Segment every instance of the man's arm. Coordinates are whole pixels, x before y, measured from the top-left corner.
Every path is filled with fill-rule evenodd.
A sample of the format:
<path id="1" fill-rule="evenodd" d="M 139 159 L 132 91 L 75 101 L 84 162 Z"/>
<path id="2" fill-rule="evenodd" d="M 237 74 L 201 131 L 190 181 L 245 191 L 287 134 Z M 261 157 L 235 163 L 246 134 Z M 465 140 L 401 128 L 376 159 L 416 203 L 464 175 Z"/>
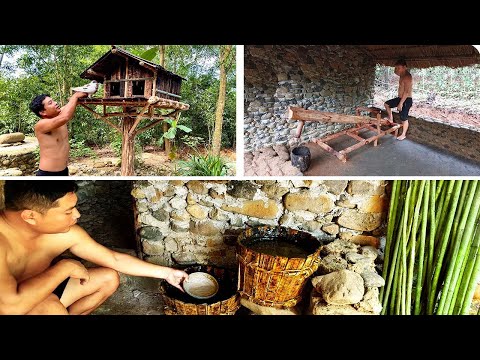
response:
<path id="1" fill-rule="evenodd" d="M 399 103 L 397 107 L 398 111 L 402 111 L 402 108 L 405 101 L 411 92 L 412 90 L 412 83 L 413 83 L 411 75 L 407 75 L 403 80 L 404 84 L 403 89 L 403 93 L 401 94 L 401 98 Z"/>
<path id="2" fill-rule="evenodd" d="M 53 130 L 62 126 L 72 119 L 78 102 L 78 99 L 89 95 L 87 93 L 79 92 L 75 92 L 69 100 L 69 101 L 65 106 L 61 108 L 61 111 L 59 115 L 53 118 L 49 119 L 42 119 L 37 122 L 35 126 L 35 131 L 42 133 L 47 133 Z"/>
<path id="3" fill-rule="evenodd" d="M 133 256 L 111 250 L 93 240 L 80 226 L 74 226 L 67 234 L 72 237 L 74 244 L 69 250 L 75 255 L 81 258 L 89 261 L 101 266 L 108 267 L 125 274 L 136 276 L 141 276 L 164 279 L 171 284 L 182 290 L 179 284 L 189 276 L 184 271 L 154 264 L 141 260 Z"/>
<path id="4" fill-rule="evenodd" d="M 36 306 L 45 300 L 63 280 L 70 276 L 83 279 L 88 281 L 88 271 L 84 268 L 83 272 L 78 262 L 73 260 L 62 260 L 45 271 L 22 282 L 19 284 L 9 271 L 6 260 L 6 252 L 0 248 L 0 314 L 11 315 L 28 313 Z"/>

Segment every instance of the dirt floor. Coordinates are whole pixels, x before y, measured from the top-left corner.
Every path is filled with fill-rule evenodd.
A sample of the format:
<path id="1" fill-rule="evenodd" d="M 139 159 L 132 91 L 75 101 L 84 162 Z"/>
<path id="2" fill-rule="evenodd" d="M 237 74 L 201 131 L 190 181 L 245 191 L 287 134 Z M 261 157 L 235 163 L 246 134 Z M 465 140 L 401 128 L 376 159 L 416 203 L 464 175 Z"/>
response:
<path id="1" fill-rule="evenodd" d="M 121 168 L 120 159 L 110 146 L 99 148 L 92 148 L 96 156 L 86 156 L 78 158 L 71 158 L 69 166 L 70 171 L 70 175 L 79 176 L 85 175 L 86 176 L 92 175 L 99 176 L 120 176 L 120 170 Z M 187 149 L 180 150 L 177 154 L 177 158 L 172 161 L 165 152 L 158 147 L 150 146 L 146 146 L 142 154 L 136 158 L 135 167 L 135 175 L 140 176 L 174 176 L 176 169 L 178 160 L 187 160 L 192 152 Z M 234 150 L 230 149 L 221 149 L 221 156 L 226 160 L 228 167 L 228 175 L 233 177 L 236 173 L 236 154 Z M 200 153 L 205 154 L 207 150 L 203 149 Z"/>
<path id="2" fill-rule="evenodd" d="M 476 128 L 480 130 L 480 104 L 478 100 L 466 101 L 468 100 L 459 100 L 443 98 L 439 96 L 433 98 L 427 99 L 420 95 L 416 98 L 414 93 L 412 106 L 409 113 L 412 116 L 422 118 L 432 118 L 437 120 L 446 124 Z M 375 93 L 374 106 L 384 109 L 384 102 L 389 99 L 384 96 Z"/>

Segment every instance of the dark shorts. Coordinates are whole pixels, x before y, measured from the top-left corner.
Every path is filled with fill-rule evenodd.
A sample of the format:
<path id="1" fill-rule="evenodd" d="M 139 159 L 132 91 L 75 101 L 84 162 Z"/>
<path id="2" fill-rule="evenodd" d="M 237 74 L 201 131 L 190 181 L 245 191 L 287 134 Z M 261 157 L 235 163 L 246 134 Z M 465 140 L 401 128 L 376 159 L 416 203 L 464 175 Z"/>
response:
<path id="1" fill-rule="evenodd" d="M 64 170 L 56 172 L 49 171 L 45 171 L 40 169 L 37 170 L 36 175 L 37 176 L 67 176 L 69 175 L 69 171 L 67 166 Z"/>
<path id="2" fill-rule="evenodd" d="M 413 103 L 412 97 L 408 97 L 403 104 L 402 109 L 400 113 L 400 117 L 401 121 L 405 121 L 408 120 L 408 114 L 411 107 Z M 400 102 L 400 97 L 396 97 L 385 102 L 391 108 L 396 108 Z"/>
<path id="3" fill-rule="evenodd" d="M 70 276 L 63 281 L 63 282 L 59 284 L 55 290 L 54 289 L 53 294 L 57 295 L 59 299 L 61 298 L 69 280 L 70 280 Z"/>

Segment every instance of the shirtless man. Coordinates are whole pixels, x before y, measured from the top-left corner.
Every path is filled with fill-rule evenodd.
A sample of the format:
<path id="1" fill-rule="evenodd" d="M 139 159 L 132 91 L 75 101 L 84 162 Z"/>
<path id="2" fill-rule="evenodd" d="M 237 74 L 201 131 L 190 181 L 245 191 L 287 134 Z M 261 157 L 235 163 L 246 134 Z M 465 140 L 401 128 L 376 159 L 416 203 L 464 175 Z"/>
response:
<path id="1" fill-rule="evenodd" d="M 130 255 L 113 251 L 94 241 L 82 228 L 75 224 L 80 215 L 76 208 L 77 198 L 75 193 L 77 186 L 74 181 L 7 180 L 4 185 L 5 199 L 5 208 L 0 213 L 0 314 L 89 314 L 114 293 L 119 285 L 119 272 L 131 275 L 164 279 L 169 283 L 183 291 L 180 285 L 189 276 L 183 271 L 146 262 Z M 77 256 L 100 266 L 95 268 L 87 268 L 78 261 L 71 259 L 63 259 L 53 264 L 52 261 L 66 250 Z"/>
<path id="2" fill-rule="evenodd" d="M 41 118 L 34 127 L 35 135 L 38 139 L 40 150 L 40 158 L 39 169 L 36 174 L 38 176 L 68 176 L 68 160 L 70 147 L 69 142 L 67 124 L 73 117 L 77 104 L 79 98 L 89 95 L 83 92 L 75 92 L 65 106 L 61 108 L 48 94 L 42 94 L 35 97 L 30 104 L 30 110 Z"/>
<path id="3" fill-rule="evenodd" d="M 403 130 L 401 136 L 397 137 L 398 140 L 402 140 L 406 138 L 407 129 L 409 125 L 408 120 L 408 113 L 413 103 L 412 98 L 412 76 L 407 69 L 407 65 L 405 60 L 401 59 L 395 63 L 395 74 L 399 76 L 398 97 L 386 101 L 384 105 L 388 114 L 388 121 L 393 125 L 393 116 L 391 108 L 397 107 L 399 112 Z"/>

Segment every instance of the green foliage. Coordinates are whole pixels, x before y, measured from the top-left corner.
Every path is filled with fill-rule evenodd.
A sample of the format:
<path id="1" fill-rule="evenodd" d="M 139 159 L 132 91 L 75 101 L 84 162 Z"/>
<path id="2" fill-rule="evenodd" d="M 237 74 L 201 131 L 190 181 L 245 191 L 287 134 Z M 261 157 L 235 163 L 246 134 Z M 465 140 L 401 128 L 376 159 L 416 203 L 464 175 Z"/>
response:
<path id="1" fill-rule="evenodd" d="M 70 140 L 70 155 L 72 158 L 91 157 L 96 158 L 97 156 L 96 154 L 90 147 L 86 146 L 84 141 L 76 141 Z"/>
<path id="2" fill-rule="evenodd" d="M 200 145 L 204 145 L 205 142 L 203 138 L 198 136 L 186 135 L 185 135 L 180 138 L 180 139 L 182 143 L 191 148 L 197 150 Z"/>
<path id="3" fill-rule="evenodd" d="M 480 65 L 474 65 L 472 66 L 462 67 L 454 69 L 446 67 L 440 66 L 430 68 L 418 69 L 414 68 L 410 70 L 414 83 L 413 87 L 414 95 L 416 99 L 434 95 L 439 95 L 446 99 L 467 100 L 472 100 L 477 101 L 480 97 Z M 391 91 L 388 96 L 396 96 L 396 92 L 398 81 L 398 77 L 393 74 L 393 67 L 377 66 L 376 71 L 376 87 L 382 89 L 382 91 Z"/>
<path id="4" fill-rule="evenodd" d="M 167 132 L 163 133 L 159 140 L 158 141 L 159 146 L 163 145 L 164 139 L 166 139 L 173 140 L 175 137 L 177 133 L 177 129 L 179 129 L 183 131 L 188 133 L 192 131 L 193 130 L 183 125 L 178 125 L 178 120 L 167 119 L 164 121 L 170 125 L 170 127 Z"/>
<path id="5" fill-rule="evenodd" d="M 199 154 L 190 154 L 188 160 L 182 160 L 178 161 L 178 167 L 177 174 L 183 176 L 225 176 L 227 173 L 227 166 L 225 161 L 222 157 L 218 156 L 214 156 L 210 154 L 203 155 Z"/>
<path id="6" fill-rule="evenodd" d="M 20 131 L 33 136 L 33 127 L 39 118 L 29 110 L 30 101 L 38 94 L 47 93 L 62 105 L 66 104 L 70 95 L 70 87 L 85 84 L 86 80 L 78 77 L 84 70 L 110 49 L 110 45 L 0 45 L 0 53 L 6 56 L 0 65 L 0 134 L 10 132 Z M 165 45 L 165 68 L 187 79 L 182 82 L 181 101 L 189 104 L 191 109 L 183 112 L 176 128 L 184 132 L 191 129 L 195 136 L 201 137 L 205 143 L 211 143 L 219 82 L 218 75 L 218 45 Z M 103 146 L 115 141 L 116 131 L 102 121 L 94 118 L 91 113 L 81 107 L 77 107 L 74 118 L 69 124 L 70 138 L 76 142 L 82 143 L 86 146 L 96 145 Z M 227 98 L 224 115 L 222 143 L 224 147 L 235 147 L 236 98 L 235 65 L 228 74 Z M 174 133 L 178 134 L 177 130 L 164 134 L 160 124 L 136 136 L 136 142 L 142 146 L 156 144 L 160 138 L 166 138 Z M 158 63 L 158 45 L 117 45 L 128 51 Z M 148 120 L 142 120 L 140 127 Z M 112 122 L 122 122 L 113 118 Z M 122 146 L 117 146 L 119 152 Z"/>

